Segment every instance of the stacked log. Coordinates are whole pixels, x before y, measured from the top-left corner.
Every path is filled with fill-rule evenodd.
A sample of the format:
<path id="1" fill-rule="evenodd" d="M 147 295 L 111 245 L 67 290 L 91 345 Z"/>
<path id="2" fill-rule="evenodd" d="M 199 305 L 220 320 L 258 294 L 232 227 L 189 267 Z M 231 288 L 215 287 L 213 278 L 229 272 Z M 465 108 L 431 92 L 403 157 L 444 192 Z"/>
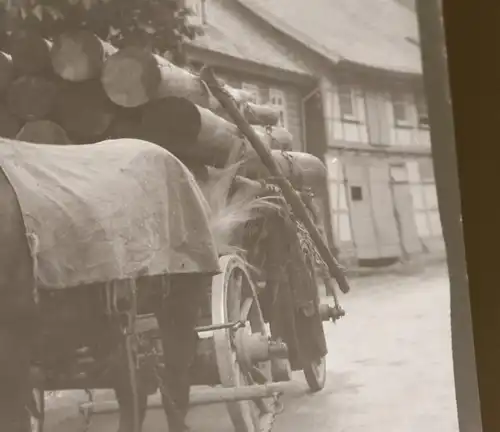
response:
<path id="1" fill-rule="evenodd" d="M 36 143 L 53 144 L 85 144 L 112 138 L 138 138 L 148 140 L 168 149 L 191 166 L 200 168 L 206 166 L 224 167 L 229 163 L 242 159 L 257 160 L 255 152 L 197 74 L 177 66 L 166 59 L 136 47 L 117 49 L 87 30 L 75 30 L 61 34 L 51 41 L 26 31 L 15 33 L 9 38 L 8 52 L 0 52 L 0 136 Z M 269 148 L 278 151 L 292 149 L 293 137 L 288 131 L 277 126 L 280 111 L 270 105 L 259 105 L 251 102 L 251 94 L 241 89 L 233 88 L 221 82 L 222 86 L 235 102 L 256 133 Z"/>

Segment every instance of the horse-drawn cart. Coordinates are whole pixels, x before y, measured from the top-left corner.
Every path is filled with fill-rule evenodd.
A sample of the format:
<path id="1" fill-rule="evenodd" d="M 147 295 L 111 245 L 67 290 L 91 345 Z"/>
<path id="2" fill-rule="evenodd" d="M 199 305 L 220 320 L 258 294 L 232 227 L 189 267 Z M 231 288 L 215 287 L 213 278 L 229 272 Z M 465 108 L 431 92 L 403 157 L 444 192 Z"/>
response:
<path id="1" fill-rule="evenodd" d="M 311 391 L 319 391 L 324 387 L 326 378 L 326 358 L 327 350 L 322 322 L 338 320 L 344 314 L 338 303 L 327 267 L 304 222 L 297 217 L 293 207 L 288 204 L 276 178 L 261 182 L 249 180 L 253 169 L 241 169 L 248 177 L 238 177 L 239 165 L 201 177 L 200 186 L 218 223 L 211 224 L 219 250 L 226 251 L 219 258 L 221 272 L 213 277 L 209 294 L 202 308 L 202 313 L 196 330 L 198 334 L 197 353 L 191 367 L 191 385 L 209 385 L 211 389 L 191 393 L 191 405 L 226 403 L 229 415 L 237 432 L 262 432 L 271 430 L 274 418 L 279 409 L 279 397 L 285 388 L 282 383 L 290 380 L 292 371 L 302 370 Z M 161 373 L 163 356 L 161 343 L 154 343 L 162 338 L 155 317 L 150 315 L 138 316 L 138 331 L 145 347 L 139 356 L 153 360 L 144 364 L 146 368 L 158 369 L 157 373 L 144 373 L 159 378 L 157 382 L 161 393 L 169 391 L 162 386 Z M 301 201 L 307 214 L 306 222 L 319 223 L 308 187 L 300 191 Z M 324 282 L 328 295 L 333 295 L 335 306 L 321 304 L 320 287 Z M 114 401 L 92 406 L 97 413 L 119 409 Z M 154 397 L 149 406 L 161 406 L 166 402 Z M 311 163 L 321 171 L 321 162 L 316 159 Z M 286 155 L 293 165 L 293 152 Z M 326 173 L 318 172 L 314 175 L 320 178 Z M 150 391 L 157 390 L 153 383 Z"/>
<path id="2" fill-rule="evenodd" d="M 183 431 L 183 414 L 178 412 L 179 401 L 188 395 L 171 394 L 177 366 L 184 380 L 188 371 L 192 384 L 211 385 L 211 390 L 192 398 L 192 403 L 225 403 L 236 432 L 270 431 L 284 382 L 290 380 L 292 370 L 303 370 L 312 392 L 322 389 L 326 379 L 325 358 L 327 351 L 322 321 L 337 320 L 343 313 L 336 300 L 331 274 L 345 293 L 349 287 L 316 226 L 313 207 L 307 206 L 278 168 L 270 153 L 261 149 L 259 140 L 225 96 L 217 94 L 217 83 L 207 78 L 208 84 L 256 150 L 273 178 L 261 182 L 238 176 L 240 164 L 198 182 L 181 161 L 157 145 L 140 140 L 122 139 L 81 146 L 49 146 L 10 141 L 0 142 L 0 221 L 2 244 L 13 244 L 12 251 L 2 250 L 0 274 L 6 275 L 1 285 L 3 325 L 0 335 L 0 371 L 16 370 L 10 377 L 2 373 L 0 393 L 12 391 L 11 405 L 0 407 L 0 425 L 6 430 L 29 431 L 23 411 L 28 407 L 34 432 L 43 431 L 43 394 L 45 390 L 113 388 L 119 401 L 120 432 L 140 432 L 148 397 L 159 389 L 172 432 Z M 323 282 L 336 302 L 335 307 L 321 304 L 319 287 Z M 183 323 L 186 341 L 175 334 L 178 322 L 171 323 L 170 314 Z M 88 403 L 85 412 L 106 410 L 109 404 Z M 27 316 L 32 324 L 28 332 L 19 332 L 20 321 Z M 201 310 L 196 329 L 186 317 L 196 317 L 199 293 Z M 190 330 L 196 330 L 197 342 L 190 355 Z M 181 346 L 187 346 L 185 355 L 176 353 Z M 25 394 L 35 388 L 31 399 Z"/>

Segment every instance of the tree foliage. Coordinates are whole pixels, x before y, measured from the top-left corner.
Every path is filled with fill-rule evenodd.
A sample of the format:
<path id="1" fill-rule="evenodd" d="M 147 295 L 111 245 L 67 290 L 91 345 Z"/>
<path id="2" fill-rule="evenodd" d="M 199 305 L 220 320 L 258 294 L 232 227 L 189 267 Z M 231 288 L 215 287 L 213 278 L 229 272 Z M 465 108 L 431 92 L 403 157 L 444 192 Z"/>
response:
<path id="1" fill-rule="evenodd" d="M 188 22 L 192 11 L 184 7 L 182 0 L 0 0 L 0 16 L 2 29 L 6 35 L 23 29 L 35 30 L 47 38 L 51 38 L 64 31 L 81 28 L 90 30 L 119 48 L 125 45 L 139 45 L 150 49 L 159 54 L 169 53 L 174 62 L 183 64 L 182 45 L 185 40 L 194 38 L 201 30 Z"/>

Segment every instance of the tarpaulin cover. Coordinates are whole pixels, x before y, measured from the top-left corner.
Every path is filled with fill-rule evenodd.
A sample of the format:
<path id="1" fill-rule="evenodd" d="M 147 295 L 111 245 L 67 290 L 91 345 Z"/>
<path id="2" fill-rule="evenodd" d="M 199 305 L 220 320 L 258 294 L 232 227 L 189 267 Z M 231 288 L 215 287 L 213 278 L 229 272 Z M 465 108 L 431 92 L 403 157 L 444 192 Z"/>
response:
<path id="1" fill-rule="evenodd" d="M 217 250 L 209 227 L 208 206 L 192 174 L 175 156 L 160 147 L 144 141 L 132 139 L 118 139 L 94 144 L 75 146 L 40 145 L 0 139 L 0 165 L 15 191 L 21 208 L 27 233 L 38 240 L 30 245 L 38 267 L 37 278 L 40 287 L 57 288 L 73 287 L 83 284 L 158 275 L 186 273 L 215 273 L 219 271 Z"/>

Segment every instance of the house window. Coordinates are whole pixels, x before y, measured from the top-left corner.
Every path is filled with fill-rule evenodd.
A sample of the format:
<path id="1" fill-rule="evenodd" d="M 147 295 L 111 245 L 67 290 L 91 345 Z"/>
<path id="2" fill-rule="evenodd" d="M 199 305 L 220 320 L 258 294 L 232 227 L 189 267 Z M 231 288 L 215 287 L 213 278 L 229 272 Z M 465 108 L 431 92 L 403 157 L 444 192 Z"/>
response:
<path id="1" fill-rule="evenodd" d="M 429 124 L 428 113 L 427 104 L 424 96 L 423 95 L 421 96 L 417 96 L 417 105 L 418 123 L 420 128 L 424 129 L 429 128 Z"/>
<path id="2" fill-rule="evenodd" d="M 351 197 L 352 201 L 362 201 L 363 199 L 362 188 L 359 186 L 351 186 Z"/>
<path id="3" fill-rule="evenodd" d="M 410 113 L 408 101 L 406 99 L 403 94 L 399 93 L 397 94 L 393 94 L 392 98 L 392 102 L 393 112 L 395 123 L 396 126 L 410 126 L 411 124 L 410 117 Z"/>
<path id="4" fill-rule="evenodd" d="M 256 85 L 247 83 L 243 83 L 242 85 L 242 89 L 249 93 L 251 96 L 250 102 L 257 104 L 260 104 L 261 102 L 259 87 Z"/>
<path id="5" fill-rule="evenodd" d="M 287 111 L 285 94 L 283 91 L 276 89 L 269 89 L 269 103 L 275 106 L 279 109 L 279 114 L 280 116 L 278 125 L 284 128 L 288 128 Z"/>
<path id="6" fill-rule="evenodd" d="M 356 121 L 357 117 L 355 101 L 355 94 L 353 88 L 346 85 L 340 85 L 338 91 L 339 103 L 340 115 L 343 120 L 352 121 Z"/>

